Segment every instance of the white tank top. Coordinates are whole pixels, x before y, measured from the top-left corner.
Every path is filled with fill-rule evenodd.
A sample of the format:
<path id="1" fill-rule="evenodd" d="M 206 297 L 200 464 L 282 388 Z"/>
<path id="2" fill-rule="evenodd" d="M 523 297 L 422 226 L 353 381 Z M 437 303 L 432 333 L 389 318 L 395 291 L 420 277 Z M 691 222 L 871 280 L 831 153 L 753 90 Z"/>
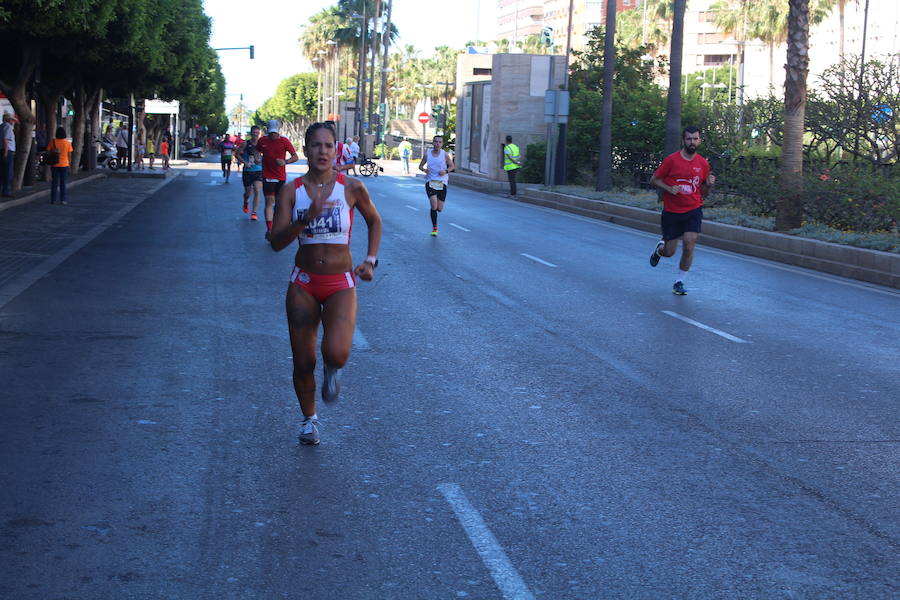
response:
<path id="1" fill-rule="evenodd" d="M 338 172 L 334 187 L 327 201 L 335 203 L 333 207 L 318 215 L 314 220 L 310 221 L 304 230 L 298 237 L 300 244 L 349 244 L 352 227 L 353 213 L 346 200 L 345 193 L 345 175 Z M 294 205 L 292 211 L 292 222 L 305 220 L 307 212 L 311 204 L 311 200 L 304 187 L 302 177 L 298 177 L 293 182 L 295 189 Z"/>
<path id="2" fill-rule="evenodd" d="M 438 175 L 439 171 L 448 169 L 447 158 L 447 153 L 442 149 L 437 156 L 433 156 L 433 149 L 426 152 L 426 171 L 425 181 L 443 181 L 446 185 L 449 181 L 448 173 L 442 176 Z"/>

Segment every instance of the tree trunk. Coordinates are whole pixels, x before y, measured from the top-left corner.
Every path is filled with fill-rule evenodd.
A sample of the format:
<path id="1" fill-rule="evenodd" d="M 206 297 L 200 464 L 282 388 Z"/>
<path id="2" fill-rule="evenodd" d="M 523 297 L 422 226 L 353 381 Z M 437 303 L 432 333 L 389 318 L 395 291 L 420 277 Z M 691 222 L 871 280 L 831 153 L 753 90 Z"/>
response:
<path id="1" fill-rule="evenodd" d="M 606 17 L 604 34 L 605 38 L 604 54 L 603 93 L 601 116 L 602 117 L 599 142 L 599 161 L 596 185 L 596 191 L 602 191 L 609 190 L 612 186 L 612 137 L 611 132 L 612 122 L 614 77 L 616 60 L 615 46 L 616 0 L 607 0 L 606 9 Z M 552 185 L 552 181 L 547 183 Z"/>
<path id="2" fill-rule="evenodd" d="M 666 156 L 678 150 L 681 145 L 681 109 L 682 105 L 681 88 L 682 63 L 684 28 L 684 19 L 686 4 L 686 0 L 674 0 L 672 33 L 670 55 L 670 71 L 666 113 L 665 150 Z"/>
<path id="3" fill-rule="evenodd" d="M 83 83 L 79 82 L 74 89 L 73 98 L 73 103 L 74 117 L 71 134 L 73 147 L 73 151 L 71 156 L 70 173 L 75 174 L 79 171 L 81 158 L 83 151 L 83 143 L 85 127 L 87 100 L 87 92 Z"/>
<path id="4" fill-rule="evenodd" d="M 805 112 L 807 93 L 807 81 L 809 57 L 809 19 L 808 0 L 789 0 L 786 77 L 785 86 L 784 130 L 782 148 L 781 178 L 782 194 L 777 204 L 776 231 L 787 231 L 801 226 L 803 213 L 803 137 L 805 126 Z"/>
<path id="5" fill-rule="evenodd" d="M 21 61 L 16 79 L 7 81 L 0 80 L 0 89 L 8 99 L 19 120 L 19 125 L 16 137 L 16 150 L 14 172 L 12 187 L 13 191 L 21 189 L 22 183 L 29 159 L 33 133 L 35 125 L 35 116 L 31 109 L 27 89 L 35 70 L 39 63 L 40 51 L 36 46 L 26 46 L 22 48 Z"/>

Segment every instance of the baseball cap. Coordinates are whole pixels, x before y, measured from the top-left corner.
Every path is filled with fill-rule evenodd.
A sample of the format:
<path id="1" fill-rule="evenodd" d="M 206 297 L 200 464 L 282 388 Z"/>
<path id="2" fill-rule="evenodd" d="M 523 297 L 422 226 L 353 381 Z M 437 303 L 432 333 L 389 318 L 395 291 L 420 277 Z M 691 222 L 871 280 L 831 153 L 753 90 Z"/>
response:
<path id="1" fill-rule="evenodd" d="M 267 121 L 267 133 L 278 133 L 280 128 L 280 124 L 278 120 L 272 120 Z"/>

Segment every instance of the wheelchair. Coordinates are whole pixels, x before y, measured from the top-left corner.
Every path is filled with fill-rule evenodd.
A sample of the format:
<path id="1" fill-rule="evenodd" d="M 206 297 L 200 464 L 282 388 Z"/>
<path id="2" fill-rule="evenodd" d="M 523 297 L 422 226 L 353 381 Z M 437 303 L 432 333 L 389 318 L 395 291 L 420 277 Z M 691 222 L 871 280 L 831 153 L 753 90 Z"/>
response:
<path id="1" fill-rule="evenodd" d="M 379 173 L 385 170 L 370 159 L 364 154 L 360 154 L 357 166 L 361 175 L 368 177 L 373 175 L 377 177 Z"/>

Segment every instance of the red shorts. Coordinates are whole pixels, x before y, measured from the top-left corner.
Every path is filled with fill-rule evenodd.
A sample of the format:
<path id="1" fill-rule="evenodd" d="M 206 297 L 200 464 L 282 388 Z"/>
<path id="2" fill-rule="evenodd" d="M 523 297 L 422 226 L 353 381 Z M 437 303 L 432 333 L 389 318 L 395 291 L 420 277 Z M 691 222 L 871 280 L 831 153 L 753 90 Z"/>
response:
<path id="1" fill-rule="evenodd" d="M 290 282 L 299 286 L 305 290 L 311 295 L 320 303 L 324 303 L 326 299 L 336 292 L 355 287 L 355 277 L 351 272 L 347 272 L 336 274 L 314 274 L 305 272 L 298 267 L 294 267 L 290 278 Z"/>

